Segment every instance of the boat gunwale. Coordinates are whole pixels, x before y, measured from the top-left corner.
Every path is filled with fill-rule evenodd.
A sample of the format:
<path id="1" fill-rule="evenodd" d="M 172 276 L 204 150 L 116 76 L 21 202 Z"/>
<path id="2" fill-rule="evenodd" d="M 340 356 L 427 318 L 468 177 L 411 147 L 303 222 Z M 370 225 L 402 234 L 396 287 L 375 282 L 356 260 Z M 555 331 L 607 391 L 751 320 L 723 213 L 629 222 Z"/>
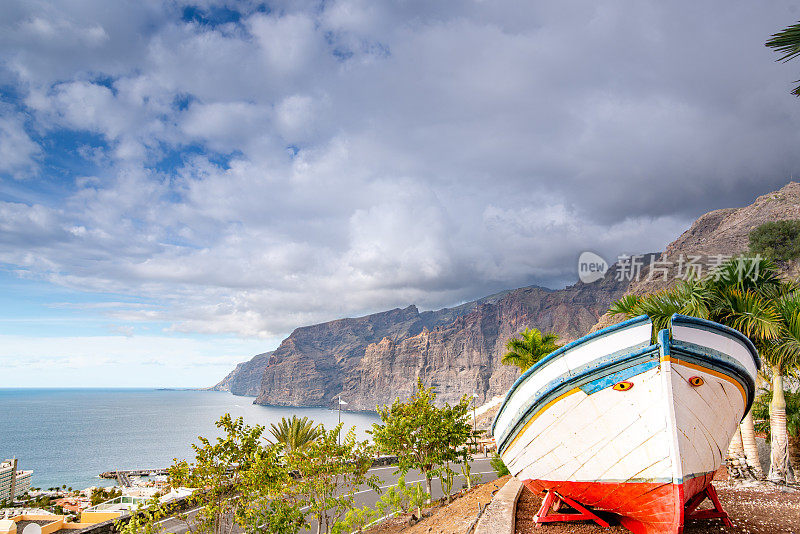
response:
<path id="1" fill-rule="evenodd" d="M 720 334 L 725 335 L 743 343 L 749 351 L 757 370 L 761 369 L 761 362 L 757 349 L 751 340 L 746 336 L 737 330 L 717 322 L 705 319 L 675 313 L 671 316 L 670 323 L 673 327 L 677 319 L 678 326 L 688 325 L 691 326 L 698 326 L 705 330 Z"/>
<path id="2" fill-rule="evenodd" d="M 492 424 L 491 430 L 494 436 L 495 427 L 509 400 L 517 388 L 534 373 L 543 368 L 569 351 L 587 342 L 635 325 L 651 321 L 648 315 L 641 315 L 591 333 L 567 344 L 552 352 L 528 369 L 517 379 L 506 394 L 505 398 Z"/>

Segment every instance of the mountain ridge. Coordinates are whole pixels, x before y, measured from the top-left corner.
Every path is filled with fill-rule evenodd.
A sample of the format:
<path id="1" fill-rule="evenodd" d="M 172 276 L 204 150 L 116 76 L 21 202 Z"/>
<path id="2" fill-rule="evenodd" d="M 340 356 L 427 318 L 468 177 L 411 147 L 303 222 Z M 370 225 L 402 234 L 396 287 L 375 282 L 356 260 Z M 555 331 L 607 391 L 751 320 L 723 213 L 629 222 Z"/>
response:
<path id="1" fill-rule="evenodd" d="M 663 279 L 651 276 L 651 260 L 674 260 L 680 256 L 693 256 L 701 267 L 708 270 L 719 256 L 747 252 L 749 231 L 768 220 L 800 219 L 800 184 L 791 182 L 779 190 L 759 196 L 748 206 L 715 210 L 702 215 L 661 253 L 642 255 L 644 266 L 636 277 L 627 280 L 615 263 L 601 280 L 588 284 L 580 282 L 559 290 L 531 286 L 503 291 L 450 308 L 421 312 L 413 305 L 359 317 L 341 319 L 295 329 L 276 350 L 258 355 L 240 364 L 214 388 L 254 396 L 257 404 L 300 406 L 330 406 L 340 393 L 352 410 L 374 410 L 376 406 L 412 392 L 417 380 L 436 387 L 439 402 L 455 402 L 464 394 L 475 394 L 477 405 L 504 394 L 519 374 L 515 367 L 501 366 L 500 361 L 508 339 L 529 326 L 558 333 L 563 342 L 574 340 L 591 331 L 623 320 L 606 313 L 612 302 L 626 294 L 644 294 L 667 287 L 679 274 L 676 265 L 669 266 Z M 798 275 L 797 262 L 783 265 L 784 273 Z"/>

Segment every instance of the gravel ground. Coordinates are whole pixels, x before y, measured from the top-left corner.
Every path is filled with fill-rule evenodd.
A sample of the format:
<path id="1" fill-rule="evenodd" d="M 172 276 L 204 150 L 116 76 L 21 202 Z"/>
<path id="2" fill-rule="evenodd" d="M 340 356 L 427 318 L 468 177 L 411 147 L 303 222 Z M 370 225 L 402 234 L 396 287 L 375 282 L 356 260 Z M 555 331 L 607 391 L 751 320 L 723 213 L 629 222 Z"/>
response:
<path id="1" fill-rule="evenodd" d="M 720 520 L 688 521 L 684 530 L 685 534 L 717 533 L 740 534 L 753 534 L 800 533 L 800 491 L 789 489 L 781 490 L 774 486 L 765 484 L 748 486 L 734 485 L 725 481 L 714 481 L 720 499 L 734 524 L 732 529 L 725 528 Z M 535 529 L 533 519 L 541 504 L 541 497 L 534 494 L 526 488 L 520 497 L 517 509 L 516 524 L 516 534 L 548 534 L 581 533 L 605 534 L 628 533 L 622 526 L 614 526 L 606 530 L 591 522 L 549 523 Z M 701 506 L 707 507 L 708 501 Z"/>

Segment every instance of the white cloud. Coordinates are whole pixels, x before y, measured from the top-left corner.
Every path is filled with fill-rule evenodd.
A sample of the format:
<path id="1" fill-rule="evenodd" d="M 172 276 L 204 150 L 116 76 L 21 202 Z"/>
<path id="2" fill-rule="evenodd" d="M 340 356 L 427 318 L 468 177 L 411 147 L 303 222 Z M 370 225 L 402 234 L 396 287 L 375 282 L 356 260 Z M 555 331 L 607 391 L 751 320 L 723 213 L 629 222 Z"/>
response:
<path id="1" fill-rule="evenodd" d="M 25 130 L 22 116 L 15 113 L 3 113 L 5 108 L 0 107 L 0 113 L 4 114 L 0 118 L 0 174 L 7 174 L 17 178 L 31 177 L 37 167 L 37 159 L 41 154 L 41 150 L 38 144 L 33 141 Z"/>
<path id="2" fill-rule="evenodd" d="M 529 283 L 557 284 L 575 280 L 574 263 L 580 250 L 594 250 L 606 256 L 659 250 L 705 210 L 747 203 L 757 194 L 780 186 L 800 165 L 800 108 L 788 94 L 797 66 L 776 64 L 762 41 L 791 20 L 790 3 L 692 5 L 693 19 L 686 21 L 687 4 L 562 4 L 472 3 L 444 7 L 431 2 L 391 3 L 354 0 L 325 3 L 285 2 L 264 13 L 247 4 L 239 23 L 205 24 L 180 20 L 183 5 L 148 2 L 101 10 L 91 2 L 78 2 L 70 12 L 58 4 L 8 3 L 0 9 L 0 48 L 6 58 L 0 77 L 22 95 L 18 110 L 0 116 L 0 162 L 13 172 L 30 172 L 41 153 L 22 127 L 28 113 L 32 131 L 43 133 L 93 132 L 104 144 L 79 150 L 96 170 L 71 177 L 55 199 L 13 197 L 0 204 L 0 263 L 72 289 L 140 295 L 150 304 L 107 309 L 112 324 L 167 322 L 174 332 L 232 333 L 268 338 L 303 324 L 410 304 L 435 308 Z"/>

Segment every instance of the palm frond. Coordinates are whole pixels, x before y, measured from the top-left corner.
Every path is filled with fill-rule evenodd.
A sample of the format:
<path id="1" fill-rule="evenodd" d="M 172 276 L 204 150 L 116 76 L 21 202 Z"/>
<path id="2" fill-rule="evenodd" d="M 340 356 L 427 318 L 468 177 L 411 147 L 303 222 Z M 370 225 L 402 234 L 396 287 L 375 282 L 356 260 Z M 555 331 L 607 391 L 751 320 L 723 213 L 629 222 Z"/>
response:
<path id="1" fill-rule="evenodd" d="M 633 295 L 626 295 L 612 303 L 609 309 L 609 313 L 612 315 L 623 315 L 629 318 L 635 317 L 641 315 L 639 305 L 640 297 Z"/>
<path id="2" fill-rule="evenodd" d="M 515 365 L 523 372 L 530 368 L 542 358 L 560 347 L 557 343 L 558 335 L 553 332 L 543 333 L 535 329 L 526 329 L 520 333 L 520 337 L 516 337 L 509 339 L 506 345 L 507 351 L 501 359 L 501 363 L 505 365 Z"/>
<path id="3" fill-rule="evenodd" d="M 720 294 L 720 300 L 725 303 L 727 308 L 722 317 L 723 323 L 736 329 L 752 339 L 766 342 L 778 339 L 782 332 L 781 317 L 773 301 L 766 299 L 755 291 L 751 290 L 743 291 L 736 289 L 728 288 Z"/>
<path id="4" fill-rule="evenodd" d="M 287 450 L 292 450 L 304 447 L 319 437 L 320 433 L 319 427 L 311 420 L 307 417 L 299 418 L 294 414 L 291 419 L 284 418 L 277 424 L 271 424 L 270 432 L 275 440 L 270 443 L 280 443 L 286 446 Z"/>
<path id="5" fill-rule="evenodd" d="M 798 23 L 788 27 L 781 31 L 772 35 L 770 39 L 765 44 L 765 46 L 773 48 L 777 53 L 785 54 L 776 61 L 787 61 L 799 55 L 800 55 L 800 21 Z"/>

